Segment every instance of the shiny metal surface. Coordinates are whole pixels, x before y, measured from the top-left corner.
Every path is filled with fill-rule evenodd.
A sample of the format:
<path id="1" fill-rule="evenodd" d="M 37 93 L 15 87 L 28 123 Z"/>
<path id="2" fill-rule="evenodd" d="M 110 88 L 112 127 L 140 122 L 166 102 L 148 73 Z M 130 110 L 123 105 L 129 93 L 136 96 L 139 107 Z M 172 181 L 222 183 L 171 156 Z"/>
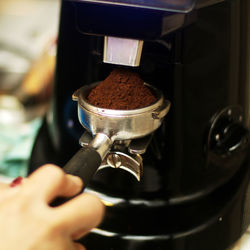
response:
<path id="1" fill-rule="evenodd" d="M 147 147 L 151 140 L 152 134 L 148 136 L 141 138 L 133 140 L 127 140 L 117 141 L 112 145 L 111 149 L 107 154 L 109 143 L 110 141 L 106 135 L 102 134 L 98 134 L 93 138 L 89 132 L 85 131 L 81 137 L 79 141 L 82 147 L 87 146 L 85 147 L 91 146 L 92 148 L 95 144 L 95 147 L 103 159 L 102 163 L 98 169 L 99 170 L 109 167 L 115 168 L 119 168 L 127 171 L 133 175 L 139 182 L 141 178 L 143 171 L 143 160 L 141 154 L 146 153 Z M 100 148 L 98 148 L 98 145 L 101 140 L 104 145 L 100 145 Z M 106 152 L 106 157 L 104 158 L 101 152 Z M 94 142 L 97 138 L 98 143 Z M 104 143 L 106 138 L 106 143 Z M 107 149 L 107 151 L 104 150 Z"/>
<path id="2" fill-rule="evenodd" d="M 94 148 L 99 154 L 103 161 L 101 166 L 99 169 L 110 166 L 116 168 L 120 168 L 126 170 L 136 177 L 139 182 L 142 174 L 142 159 L 138 152 L 140 151 L 145 152 L 147 145 L 141 146 L 135 149 L 133 157 L 123 152 L 118 151 L 109 153 L 110 150 L 114 142 L 124 141 L 127 142 L 132 139 L 142 138 L 154 132 L 161 124 L 162 120 L 166 115 L 170 108 L 170 102 L 164 99 L 162 93 L 157 89 L 145 83 L 151 90 L 154 94 L 157 100 L 153 104 L 143 108 L 130 110 L 115 110 L 100 108 L 92 105 L 87 102 L 87 97 L 91 89 L 96 86 L 99 82 L 80 88 L 72 96 L 73 100 L 78 101 L 78 118 L 81 124 L 86 130 L 92 134 L 93 139 L 87 142 L 87 146 Z M 79 142 L 83 146 L 85 145 L 83 135 Z"/>
<path id="3" fill-rule="evenodd" d="M 139 154 L 133 155 L 129 155 L 122 152 L 117 152 L 119 151 L 114 152 L 112 151 L 106 156 L 98 170 L 99 170 L 103 169 L 107 167 L 118 168 L 125 170 L 131 174 L 139 181 L 141 179 L 143 171 L 142 158 Z"/>
<path id="4" fill-rule="evenodd" d="M 94 138 L 89 144 L 88 146 L 89 146 L 93 148 L 98 152 L 102 159 L 104 158 L 109 150 L 109 149 L 112 144 L 112 142 L 108 136 L 102 133 L 98 133 Z"/>
<path id="5" fill-rule="evenodd" d="M 96 135 L 98 133 L 103 133 L 107 135 L 113 141 L 118 140 L 122 140 L 133 139 L 143 137 L 151 133 L 157 129 L 161 124 L 162 120 L 166 115 L 170 108 L 170 103 L 168 100 L 164 100 L 162 93 L 157 89 L 147 84 L 146 85 L 152 90 L 156 97 L 157 101 L 151 105 L 143 108 L 130 110 L 115 110 L 99 108 L 92 105 L 87 102 L 86 98 L 89 92 L 92 88 L 99 83 L 94 83 L 94 84 L 87 86 L 82 87 L 73 94 L 73 100 L 78 101 L 78 116 L 79 120 L 83 127 L 87 129 L 92 135 Z"/>
<path id="6" fill-rule="evenodd" d="M 104 47 L 103 62 L 108 63 L 119 65 L 131 66 L 135 67 L 140 65 L 141 53 L 142 53 L 143 41 L 141 40 L 122 38 L 115 37 L 105 36 L 104 41 Z"/>

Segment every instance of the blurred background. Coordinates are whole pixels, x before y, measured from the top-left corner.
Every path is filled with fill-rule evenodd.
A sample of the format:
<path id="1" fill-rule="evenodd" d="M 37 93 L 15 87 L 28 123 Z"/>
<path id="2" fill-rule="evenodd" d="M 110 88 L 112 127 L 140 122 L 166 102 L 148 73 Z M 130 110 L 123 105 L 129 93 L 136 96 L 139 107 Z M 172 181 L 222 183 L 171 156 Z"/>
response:
<path id="1" fill-rule="evenodd" d="M 20 175 L 24 177 L 27 173 L 28 160 L 32 149 L 34 138 L 41 122 L 41 118 L 44 114 L 49 104 L 52 89 L 54 68 L 55 64 L 56 46 L 60 1 L 58 0 L 10 0 L 6 1 L 0 1 L 0 180 L 4 181 Z"/>

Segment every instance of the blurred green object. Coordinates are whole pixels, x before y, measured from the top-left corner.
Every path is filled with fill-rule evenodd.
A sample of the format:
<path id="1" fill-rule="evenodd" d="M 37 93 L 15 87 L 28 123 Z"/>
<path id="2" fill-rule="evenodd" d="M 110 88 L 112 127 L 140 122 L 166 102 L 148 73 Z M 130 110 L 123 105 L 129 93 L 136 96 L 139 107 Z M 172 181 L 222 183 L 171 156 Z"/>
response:
<path id="1" fill-rule="evenodd" d="M 34 140 L 38 130 L 41 124 L 41 118 L 37 118 L 32 121 L 20 124 L 0 124 L 0 175 L 8 176 L 9 177 L 26 176 L 28 171 L 28 164 L 33 145 Z"/>

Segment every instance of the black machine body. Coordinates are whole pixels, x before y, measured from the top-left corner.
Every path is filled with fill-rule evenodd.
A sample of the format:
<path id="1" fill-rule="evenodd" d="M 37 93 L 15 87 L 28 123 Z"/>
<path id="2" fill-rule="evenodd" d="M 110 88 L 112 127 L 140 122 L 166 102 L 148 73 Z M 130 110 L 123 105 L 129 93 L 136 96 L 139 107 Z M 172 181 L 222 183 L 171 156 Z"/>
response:
<path id="1" fill-rule="evenodd" d="M 103 62 L 105 36 L 143 40 L 143 46 L 139 66 L 130 69 L 139 73 L 144 81 L 158 88 L 171 103 L 171 108 L 160 128 L 154 134 L 146 152 L 142 155 L 143 161 L 143 175 L 140 182 L 124 170 L 108 168 L 98 171 L 86 191 L 98 194 L 107 206 L 105 219 L 102 224 L 81 241 L 88 249 L 131 250 L 161 249 L 182 250 L 223 250 L 228 248 L 239 239 L 246 229 L 250 221 L 247 215 L 249 211 L 249 137 L 248 126 L 250 105 L 247 93 L 250 83 L 245 80 L 243 69 L 247 59 L 243 49 L 246 43 L 243 35 L 247 28 L 247 0 L 207 1 L 179 1 L 175 5 L 169 1 L 149 1 L 148 6 L 141 1 L 70 1 L 62 0 L 61 10 L 56 70 L 52 105 L 45 118 L 36 140 L 30 162 L 30 172 L 45 163 L 51 162 L 63 166 L 79 147 L 78 141 L 84 131 L 78 121 L 76 104 L 72 100 L 72 94 L 78 88 L 106 78 L 116 65 Z"/>

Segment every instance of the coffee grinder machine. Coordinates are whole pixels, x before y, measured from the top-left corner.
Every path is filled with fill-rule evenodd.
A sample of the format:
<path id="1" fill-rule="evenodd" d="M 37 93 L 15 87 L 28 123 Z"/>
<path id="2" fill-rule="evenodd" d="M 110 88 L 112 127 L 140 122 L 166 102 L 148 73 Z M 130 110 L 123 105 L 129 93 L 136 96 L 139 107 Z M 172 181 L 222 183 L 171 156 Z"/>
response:
<path id="1" fill-rule="evenodd" d="M 165 99 L 171 101 L 171 108 L 159 128 L 152 133 L 148 144 L 134 144 L 142 150 L 135 153 L 143 159 L 143 173 L 139 182 L 134 177 L 136 171 L 126 171 L 120 168 L 104 168 L 96 173 L 86 189 L 100 196 L 107 208 L 104 222 L 81 241 L 90 249 L 140 250 L 151 249 L 192 250 L 223 250 L 229 248 L 244 232 L 249 224 L 249 134 L 248 130 L 249 108 L 248 96 L 249 84 L 243 76 L 243 67 L 247 61 L 244 51 L 247 16 L 249 6 L 246 0 L 205 1 L 201 0 L 160 1 L 96 0 L 62 0 L 53 99 L 36 139 L 30 161 L 30 172 L 48 162 L 63 166 L 80 147 L 78 138 L 83 146 L 89 143 L 88 134 L 82 135 L 85 130 L 78 121 L 77 110 L 77 102 L 72 101 L 72 95 L 77 89 L 102 80 L 116 67 L 126 67 L 139 73 L 145 82 L 162 91 Z M 104 165 L 121 165 L 120 159 L 115 153 Z"/>

